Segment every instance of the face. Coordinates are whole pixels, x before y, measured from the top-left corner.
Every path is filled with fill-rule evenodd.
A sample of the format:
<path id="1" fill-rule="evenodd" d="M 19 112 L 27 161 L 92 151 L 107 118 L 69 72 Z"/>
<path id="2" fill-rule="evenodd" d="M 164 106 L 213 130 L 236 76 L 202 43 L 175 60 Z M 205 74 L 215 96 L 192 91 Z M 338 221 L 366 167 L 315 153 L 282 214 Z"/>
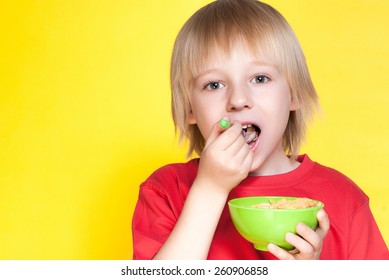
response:
<path id="1" fill-rule="evenodd" d="M 297 108 L 292 100 L 288 83 L 282 72 L 274 66 L 256 58 L 247 49 L 243 47 L 235 49 L 227 55 L 218 56 L 207 62 L 194 79 L 191 88 L 190 99 L 192 112 L 189 117 L 189 122 L 198 126 L 206 141 L 213 126 L 222 118 L 227 117 L 232 121 L 238 121 L 244 126 L 249 125 L 242 135 L 252 134 L 246 137 L 246 141 L 254 153 L 254 161 L 250 172 L 256 174 L 277 172 L 277 168 L 287 159 L 282 146 L 282 139 L 288 120 L 290 111 Z"/>

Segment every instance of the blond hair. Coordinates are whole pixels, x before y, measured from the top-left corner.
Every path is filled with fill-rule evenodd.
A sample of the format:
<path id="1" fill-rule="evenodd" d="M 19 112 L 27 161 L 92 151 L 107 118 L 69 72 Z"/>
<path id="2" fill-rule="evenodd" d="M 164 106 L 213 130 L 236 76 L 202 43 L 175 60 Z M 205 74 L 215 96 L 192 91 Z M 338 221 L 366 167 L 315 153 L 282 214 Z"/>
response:
<path id="1" fill-rule="evenodd" d="M 187 138 L 189 142 L 188 156 L 195 152 L 200 155 L 205 145 L 205 141 L 196 124 L 189 124 L 188 118 L 191 111 L 189 96 L 192 82 L 205 62 L 217 51 L 221 50 L 228 54 L 232 49 L 234 44 L 244 42 L 253 54 L 257 54 L 263 57 L 282 71 L 288 81 L 293 101 L 298 103 L 298 109 L 290 112 L 288 123 L 283 136 L 283 147 L 286 153 L 295 158 L 298 154 L 301 144 L 305 137 L 307 123 L 313 116 L 314 111 L 318 108 L 318 98 L 309 74 L 304 55 L 296 36 L 284 17 L 276 10 L 267 4 L 254 0 L 219 0 L 206 5 L 191 16 L 181 29 L 176 39 L 173 50 L 171 65 L 172 113 L 175 126 L 180 133 L 180 139 Z"/>

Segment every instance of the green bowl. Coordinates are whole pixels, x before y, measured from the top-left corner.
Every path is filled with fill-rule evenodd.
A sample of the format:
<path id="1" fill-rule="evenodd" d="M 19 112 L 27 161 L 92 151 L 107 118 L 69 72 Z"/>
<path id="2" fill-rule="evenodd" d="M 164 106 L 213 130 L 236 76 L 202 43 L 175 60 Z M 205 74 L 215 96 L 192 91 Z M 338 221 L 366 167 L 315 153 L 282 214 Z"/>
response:
<path id="1" fill-rule="evenodd" d="M 257 250 L 267 251 L 267 244 L 272 243 L 287 250 L 291 250 L 295 248 L 284 240 L 287 232 L 296 233 L 296 225 L 301 222 L 305 223 L 306 225 L 315 230 L 317 226 L 318 222 L 316 217 L 319 210 L 325 206 L 322 202 L 320 206 L 310 208 L 296 209 L 277 209 L 253 208 L 252 205 L 269 202 L 269 199 L 277 201 L 283 198 L 290 200 L 296 199 L 298 197 L 270 196 L 259 196 L 255 197 L 246 197 L 233 199 L 228 202 L 229 211 L 234 225 L 240 234 L 247 240 L 252 243 Z"/>

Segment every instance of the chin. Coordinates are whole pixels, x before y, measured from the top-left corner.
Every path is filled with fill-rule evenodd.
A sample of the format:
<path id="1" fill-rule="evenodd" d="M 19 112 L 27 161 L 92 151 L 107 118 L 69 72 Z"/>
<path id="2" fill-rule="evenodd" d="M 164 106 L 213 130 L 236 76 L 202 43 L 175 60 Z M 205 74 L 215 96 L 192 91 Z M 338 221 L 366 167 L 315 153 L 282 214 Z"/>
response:
<path id="1" fill-rule="evenodd" d="M 252 175 L 256 175 L 261 172 L 260 171 L 260 170 L 263 165 L 264 161 L 259 159 L 254 159 L 254 160 L 249 172 L 249 175 L 254 176 Z"/>

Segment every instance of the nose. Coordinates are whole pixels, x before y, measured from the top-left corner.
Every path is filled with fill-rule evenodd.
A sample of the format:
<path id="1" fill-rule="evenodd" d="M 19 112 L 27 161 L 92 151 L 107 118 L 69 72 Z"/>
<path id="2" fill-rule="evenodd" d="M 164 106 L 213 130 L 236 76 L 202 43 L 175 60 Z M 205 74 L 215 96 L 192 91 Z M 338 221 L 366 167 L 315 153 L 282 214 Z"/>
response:
<path id="1" fill-rule="evenodd" d="M 251 109 L 253 106 L 253 101 L 250 95 L 250 93 L 242 88 L 238 89 L 234 88 L 236 89 L 231 89 L 229 93 L 229 98 L 227 106 L 227 111 L 239 111 L 245 109 Z"/>

